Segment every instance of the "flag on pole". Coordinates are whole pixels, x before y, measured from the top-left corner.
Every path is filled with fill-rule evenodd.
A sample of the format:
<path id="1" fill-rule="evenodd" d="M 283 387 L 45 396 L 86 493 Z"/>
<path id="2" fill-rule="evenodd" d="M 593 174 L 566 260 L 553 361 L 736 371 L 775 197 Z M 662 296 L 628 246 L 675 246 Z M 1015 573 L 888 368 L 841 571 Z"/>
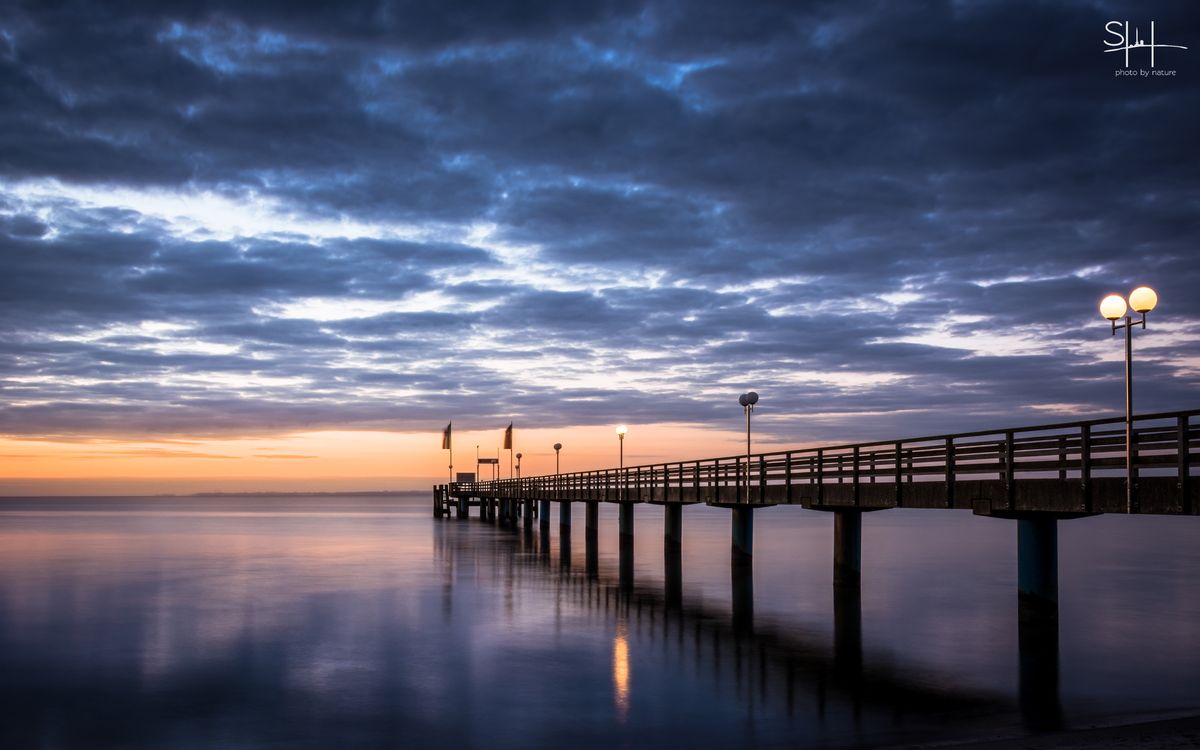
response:
<path id="1" fill-rule="evenodd" d="M 505 429 L 504 437 L 503 448 L 510 450 L 512 449 L 512 439 L 513 425 L 510 421 L 510 425 Z"/>
<path id="2" fill-rule="evenodd" d="M 449 423 L 444 430 L 442 442 L 442 449 L 451 449 L 451 439 L 452 423 Z"/>

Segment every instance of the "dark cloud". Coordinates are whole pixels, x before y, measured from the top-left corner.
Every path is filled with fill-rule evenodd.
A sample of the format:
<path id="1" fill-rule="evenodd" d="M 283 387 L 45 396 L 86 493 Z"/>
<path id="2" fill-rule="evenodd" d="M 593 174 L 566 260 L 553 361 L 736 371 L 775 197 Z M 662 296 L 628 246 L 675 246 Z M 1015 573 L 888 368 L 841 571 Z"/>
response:
<path id="1" fill-rule="evenodd" d="M 885 437 L 1046 418 L 1062 410 L 1117 411 L 1121 392 L 1109 332 L 1094 311 L 1099 296 L 1148 282 L 1163 300 L 1139 343 L 1139 408 L 1193 407 L 1200 332 L 1200 200 L 1193 124 L 1200 113 L 1199 9 L 1185 4 L 979 2 L 867 3 L 569 3 L 22 3 L 0 18 L 0 376 L 0 431 L 22 435 L 211 434 L 340 427 L 426 429 L 453 413 L 483 426 L 515 416 L 525 424 L 723 420 L 731 410 L 711 394 L 754 386 L 764 394 L 764 423 L 778 438 Z M 1156 21 L 1159 35 L 1192 49 L 1162 51 L 1158 65 L 1172 77 L 1115 78 L 1120 62 L 1103 50 L 1105 20 Z M 264 205 L 277 214 L 271 228 L 226 228 L 210 213 L 182 222 L 188 196 L 219 196 L 227 206 Z M 137 198 L 165 195 L 185 208 L 165 209 Z"/>

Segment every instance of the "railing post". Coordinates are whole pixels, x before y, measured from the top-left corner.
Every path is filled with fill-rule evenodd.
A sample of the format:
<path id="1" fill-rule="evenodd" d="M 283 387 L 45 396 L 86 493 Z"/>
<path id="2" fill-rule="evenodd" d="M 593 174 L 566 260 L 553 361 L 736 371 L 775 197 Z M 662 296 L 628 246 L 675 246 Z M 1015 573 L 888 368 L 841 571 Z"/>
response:
<path id="1" fill-rule="evenodd" d="M 853 466 L 852 471 L 853 489 L 852 493 L 853 503 L 856 507 L 860 505 L 860 446 L 854 445 L 852 455 Z"/>
<path id="2" fill-rule="evenodd" d="M 759 458 L 759 502 L 762 503 L 766 501 L 766 488 L 767 482 L 766 461 L 764 456 L 760 455 Z"/>
<path id="3" fill-rule="evenodd" d="M 1083 510 L 1090 513 L 1093 509 L 1093 502 L 1091 476 L 1092 461 L 1091 456 L 1091 424 L 1081 424 L 1080 445 L 1080 458 L 1081 490 L 1083 498 Z"/>
<path id="4" fill-rule="evenodd" d="M 1013 510 L 1015 506 L 1015 488 L 1014 484 L 1015 476 L 1015 461 L 1014 432 L 1010 430 L 1005 432 L 1004 449 L 1004 481 L 1006 494 L 1007 510 Z"/>
<path id="5" fill-rule="evenodd" d="M 1130 489 L 1129 494 L 1130 500 L 1129 513 L 1140 513 L 1140 502 L 1138 482 L 1139 476 L 1138 463 L 1138 434 L 1136 428 L 1131 427 L 1128 433 L 1129 437 L 1129 466 L 1128 470 L 1129 476 L 1128 480 Z"/>
<path id="6" fill-rule="evenodd" d="M 785 460 L 785 499 L 789 505 L 792 501 L 792 452 L 787 452 Z"/>
<path id="7" fill-rule="evenodd" d="M 749 489 L 748 472 L 746 479 L 746 493 L 742 493 L 742 467 L 741 456 L 734 458 L 734 465 L 735 469 L 734 474 L 735 482 L 736 502 L 748 501 L 748 493 Z"/>
<path id="8" fill-rule="evenodd" d="M 693 479 L 695 494 L 695 501 L 699 503 L 701 498 L 700 491 L 700 462 L 696 461 L 694 465 L 694 472 Z"/>
<path id="9" fill-rule="evenodd" d="M 902 458 L 902 445 L 899 441 L 894 444 L 894 470 L 895 492 L 895 503 L 896 507 L 902 507 L 902 490 L 903 478 L 902 473 L 903 469 Z"/>
<path id="10" fill-rule="evenodd" d="M 945 439 L 945 445 L 944 450 L 946 494 L 946 508 L 954 508 L 954 501 L 956 474 L 955 455 L 955 447 L 952 436 Z"/>
<path id="11" fill-rule="evenodd" d="M 816 490 L 816 501 L 818 505 L 823 504 L 824 456 L 824 448 L 818 448 L 816 458 L 816 470 L 815 474 Z"/>
<path id="12" fill-rule="evenodd" d="M 1058 437 L 1058 451 L 1059 473 L 1059 480 L 1067 480 L 1067 460 L 1066 435 Z"/>
<path id="13" fill-rule="evenodd" d="M 1191 495 L 1189 485 L 1190 440 L 1189 429 L 1189 419 L 1187 415 L 1182 415 L 1177 418 L 1177 461 L 1179 498 L 1178 511 L 1183 513 L 1192 514 L 1192 509 Z"/>

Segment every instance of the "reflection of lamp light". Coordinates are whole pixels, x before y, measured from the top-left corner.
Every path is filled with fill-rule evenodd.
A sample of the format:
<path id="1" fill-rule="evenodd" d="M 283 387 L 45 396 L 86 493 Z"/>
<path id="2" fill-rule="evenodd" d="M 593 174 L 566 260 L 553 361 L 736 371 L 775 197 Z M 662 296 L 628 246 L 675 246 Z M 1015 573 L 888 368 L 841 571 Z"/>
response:
<path id="1" fill-rule="evenodd" d="M 1146 314 L 1156 307 L 1158 299 L 1156 292 L 1149 287 L 1143 286 L 1135 289 L 1130 293 L 1127 306 L 1125 298 L 1115 294 L 1105 296 L 1100 305 L 1100 314 L 1111 323 L 1113 336 L 1119 328 L 1125 330 L 1125 436 L 1126 458 L 1126 497 L 1127 513 L 1133 512 L 1134 487 L 1136 478 L 1132 423 L 1132 329 L 1139 324 L 1144 330 L 1146 326 Z M 1127 313 L 1129 308 L 1141 315 L 1141 320 L 1135 321 Z M 1116 322 L 1124 316 L 1124 323 Z"/>
<path id="2" fill-rule="evenodd" d="M 628 714 L 629 704 L 629 687 L 630 671 L 626 625 L 623 621 L 619 621 L 613 647 L 613 665 L 614 700 L 618 721 L 623 723 Z"/>
<path id="3" fill-rule="evenodd" d="M 620 461 L 619 466 L 623 469 L 623 440 L 629 429 L 623 424 L 616 427 L 616 434 L 618 435 L 620 443 Z"/>

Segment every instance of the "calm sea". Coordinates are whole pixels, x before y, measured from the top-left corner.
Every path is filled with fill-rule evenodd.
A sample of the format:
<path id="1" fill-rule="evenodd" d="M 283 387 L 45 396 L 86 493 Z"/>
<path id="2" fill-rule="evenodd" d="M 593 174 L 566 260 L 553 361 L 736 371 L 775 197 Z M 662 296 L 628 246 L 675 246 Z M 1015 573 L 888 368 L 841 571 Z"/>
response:
<path id="1" fill-rule="evenodd" d="M 1015 589 L 1016 523 L 952 511 L 893 510 L 864 516 L 862 596 L 836 595 L 832 582 L 832 517 L 791 507 L 757 511 L 753 573 L 731 572 L 728 511 L 698 506 L 685 510 L 681 565 L 664 565 L 661 509 L 638 505 L 633 589 L 619 587 L 616 507 L 602 506 L 597 570 L 589 576 L 579 505 L 576 532 L 563 546 L 554 512 L 549 537 L 471 520 L 433 519 L 427 493 L 384 497 L 283 497 L 0 499 L 0 748 L 167 748 L 346 747 L 527 748 L 873 746 L 1000 736 L 1050 728 L 1198 711 L 1200 700 L 1200 519 L 1098 517 L 1060 523 L 1061 608 L 1058 628 L 1019 625 Z"/>

